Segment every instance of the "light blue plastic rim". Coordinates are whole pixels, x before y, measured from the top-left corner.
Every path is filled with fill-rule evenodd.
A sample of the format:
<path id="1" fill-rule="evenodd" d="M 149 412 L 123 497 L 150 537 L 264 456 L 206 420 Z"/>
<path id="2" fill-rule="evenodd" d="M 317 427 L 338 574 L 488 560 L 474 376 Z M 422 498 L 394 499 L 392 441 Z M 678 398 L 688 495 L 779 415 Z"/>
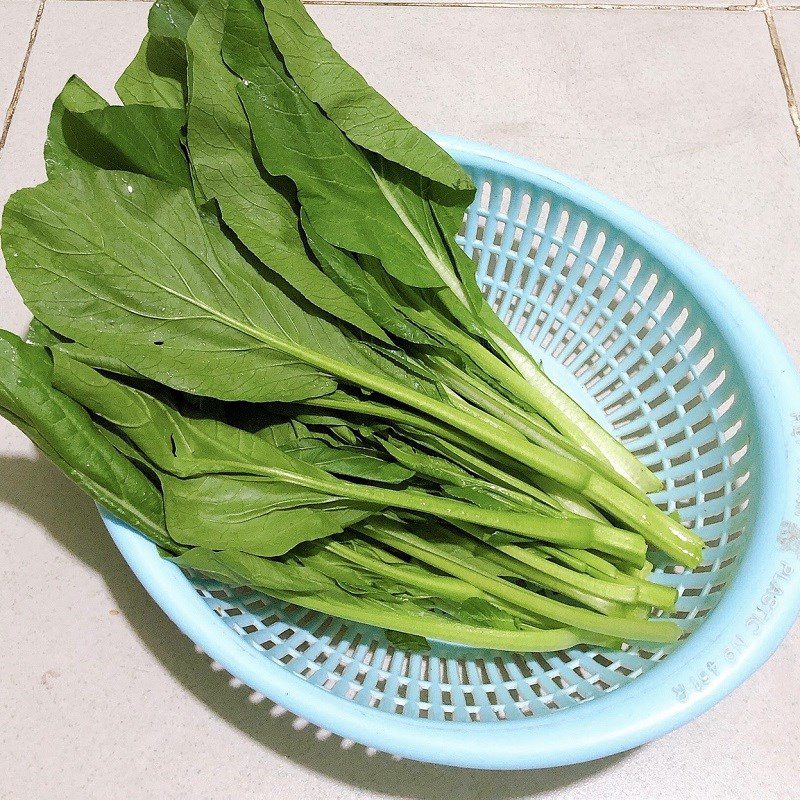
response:
<path id="1" fill-rule="evenodd" d="M 420 761 L 482 769 L 515 769 L 554 767 L 596 759 L 637 747 L 694 719 L 740 685 L 773 653 L 800 611 L 800 543 L 790 548 L 780 535 L 800 524 L 800 462 L 797 443 L 800 436 L 800 379 L 783 345 L 743 295 L 702 256 L 663 228 L 623 204 L 580 182 L 534 161 L 460 138 L 433 134 L 434 139 L 464 165 L 489 170 L 500 168 L 512 180 L 536 182 L 614 225 L 643 246 L 689 290 L 726 341 L 739 364 L 758 413 L 752 422 L 753 436 L 758 436 L 762 492 L 751 541 L 738 571 L 717 607 L 679 650 L 634 681 L 589 702 L 545 716 L 488 724 L 431 721 L 389 714 L 345 700 L 307 682 L 256 650 L 215 615 L 178 568 L 160 558 L 154 545 L 142 535 L 101 509 L 101 515 L 115 542 L 141 583 L 175 624 L 209 656 L 246 685 L 320 728 L 379 750 Z M 679 700 L 681 685 L 687 696 Z"/>

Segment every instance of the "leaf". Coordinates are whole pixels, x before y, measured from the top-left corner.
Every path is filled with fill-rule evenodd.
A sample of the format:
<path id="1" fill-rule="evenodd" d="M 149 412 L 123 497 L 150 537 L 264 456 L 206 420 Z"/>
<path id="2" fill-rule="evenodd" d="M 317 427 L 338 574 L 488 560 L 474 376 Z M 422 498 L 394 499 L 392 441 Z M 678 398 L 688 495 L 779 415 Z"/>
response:
<path id="1" fill-rule="evenodd" d="M 263 175 L 254 159 L 249 125 L 235 91 L 237 80 L 223 64 L 220 55 L 226 0 L 209 0 L 200 10 L 190 28 L 187 37 L 191 74 L 191 98 L 188 110 L 188 146 L 196 177 L 205 197 L 217 199 L 224 220 L 248 249 L 264 264 L 286 280 L 303 297 L 326 312 L 379 339 L 386 339 L 382 329 L 343 291 L 310 260 L 300 230 L 298 218 L 285 185 Z"/>
<path id="2" fill-rule="evenodd" d="M 440 483 L 451 484 L 457 486 L 473 486 L 481 482 L 452 462 L 417 450 L 396 439 L 381 440 L 381 445 L 401 464 L 414 472 L 432 479 Z"/>
<path id="3" fill-rule="evenodd" d="M 124 104 L 144 104 L 161 107 L 179 109 L 184 107 L 188 99 L 188 92 L 186 84 L 186 58 L 185 51 L 180 42 L 147 33 L 136 55 L 115 84 L 115 90 Z"/>
<path id="4" fill-rule="evenodd" d="M 144 378 L 119 359 L 101 354 L 56 333 L 39 320 L 34 317 L 30 324 L 27 336 L 27 342 L 44 346 L 54 353 L 58 353 L 85 364 L 105 371 L 137 378 Z"/>
<path id="5" fill-rule="evenodd" d="M 286 455 L 264 437 L 230 425 L 213 417 L 198 414 L 190 408 L 180 408 L 176 402 L 111 378 L 86 365 L 55 352 L 53 358 L 53 383 L 60 390 L 78 401 L 90 411 L 112 425 L 134 445 L 157 469 L 182 477 L 192 477 L 212 472 L 245 473 L 270 469 L 325 479 L 327 475 L 324 471 Z"/>
<path id="6" fill-rule="evenodd" d="M 456 441 L 467 447 L 476 443 L 468 436 L 455 428 L 414 411 L 387 402 L 381 398 L 365 398 L 361 393 L 341 387 L 337 391 L 322 398 L 310 398 L 301 405 L 316 409 L 322 409 L 329 415 L 333 412 L 341 412 L 341 422 L 356 427 L 363 426 L 371 431 L 393 429 L 397 428 L 416 436 L 422 431 L 444 439 Z M 299 419 L 310 424 L 320 412 L 300 414 Z M 492 450 L 488 448 L 490 455 Z"/>
<path id="7" fill-rule="evenodd" d="M 151 34 L 165 38 L 169 38 L 180 41 L 185 41 L 189 28 L 204 0 L 156 0 L 150 10 L 148 18 L 148 29 Z"/>
<path id="8" fill-rule="evenodd" d="M 192 184 L 189 166 L 181 144 L 182 129 L 185 124 L 185 113 L 183 109 L 162 108 L 145 105 L 128 105 L 124 106 L 110 106 L 77 114 L 67 109 L 62 118 L 62 131 L 64 144 L 76 158 L 70 159 L 72 167 L 111 170 L 123 170 L 143 175 L 175 185 L 191 188 Z"/>
<path id="9" fill-rule="evenodd" d="M 358 443 L 358 438 L 353 429 L 345 425 L 334 426 L 329 429 L 330 434 L 332 438 L 336 439 L 338 445 L 342 443 L 348 445 L 356 446 Z"/>
<path id="10" fill-rule="evenodd" d="M 471 180 L 449 155 L 406 119 L 384 98 L 371 87 L 356 70 L 344 61 L 322 34 L 299 0 L 263 0 L 262 4 L 270 33 L 278 48 L 288 71 L 306 95 L 322 109 L 353 142 L 430 179 L 459 189 L 474 190 Z"/>
<path id="11" fill-rule="evenodd" d="M 27 332 L 26 341 L 31 344 L 38 345 L 45 347 L 55 346 L 69 341 L 59 336 L 38 319 L 34 317 L 31 321 Z"/>
<path id="12" fill-rule="evenodd" d="M 295 422 L 271 425 L 254 434 L 211 417 L 198 416 L 156 396 L 112 379 L 81 363 L 73 360 L 56 351 L 54 355 L 54 385 L 118 428 L 160 469 L 182 477 L 195 476 L 203 472 L 248 472 L 248 466 L 255 468 L 273 467 L 288 471 L 301 469 L 304 474 L 325 478 L 330 473 L 389 483 L 402 482 L 413 474 L 410 470 L 379 458 L 376 452 L 366 447 L 331 446 L 320 438 L 313 438 L 305 427 Z"/>
<path id="13" fill-rule="evenodd" d="M 284 452 L 294 457 L 312 464 L 332 474 L 384 483 L 399 483 L 413 476 L 413 471 L 395 463 L 381 459 L 374 451 L 368 448 L 342 445 L 333 447 L 318 439 L 313 438 L 297 439 L 295 444 L 282 447 Z"/>
<path id="14" fill-rule="evenodd" d="M 199 3 L 194 0 L 159 0 L 151 7 L 148 18 L 148 32 L 136 56 L 117 82 L 115 89 L 125 104 L 142 104 L 170 108 L 183 109 L 188 99 L 187 74 L 187 62 L 185 44 L 188 29 L 197 11 Z"/>
<path id="15" fill-rule="evenodd" d="M 457 604 L 442 604 L 447 613 L 462 622 L 473 625 L 488 627 L 501 630 L 517 630 L 522 629 L 519 618 L 511 615 L 508 611 L 504 611 L 483 598 L 474 597 Z"/>
<path id="16" fill-rule="evenodd" d="M 413 476 L 413 472 L 398 464 L 385 458 L 385 454 L 373 446 L 366 444 L 365 438 L 333 417 L 324 420 L 324 430 L 311 430 L 295 415 L 290 421 L 276 421 L 263 425 L 263 419 L 249 415 L 245 424 L 256 425 L 257 435 L 264 438 L 272 445 L 288 455 L 314 465 L 325 471 L 339 476 L 360 478 L 381 483 L 400 483 Z M 234 424 L 243 420 L 239 414 L 229 415 L 228 420 Z"/>
<path id="17" fill-rule="evenodd" d="M 3 247 L 9 272 L 30 309 L 53 330 L 92 349 L 120 359 L 137 372 L 181 390 L 223 399 L 289 401 L 326 394 L 336 387 L 334 380 L 308 363 L 361 365 L 373 375 L 379 371 L 374 359 L 367 360 L 338 329 L 289 297 L 286 289 L 258 274 L 217 229 L 202 221 L 188 192 L 129 173 L 99 172 L 95 174 L 63 173 L 45 184 L 15 193 L 5 207 Z"/>
<path id="18" fill-rule="evenodd" d="M 173 538 L 183 544 L 215 548 L 232 548 L 263 556 L 275 556 L 286 552 L 302 542 L 339 533 L 348 526 L 374 513 L 375 507 L 360 507 L 354 503 L 292 485 L 254 476 L 213 474 L 194 478 L 178 478 L 168 475 L 161 476 L 168 531 Z"/>
<path id="19" fill-rule="evenodd" d="M 439 237 L 430 236 L 436 225 L 424 203 L 411 204 L 411 190 L 397 183 L 399 168 L 385 161 L 377 168 L 342 133 L 293 83 L 273 46 L 255 0 L 230 0 L 223 43 L 223 55 L 228 66 L 244 80 L 237 86 L 258 153 L 269 174 L 289 177 L 297 187 L 298 198 L 314 227 L 325 240 L 344 250 L 378 257 L 388 272 L 410 286 L 437 287 L 444 285 L 447 275 L 452 274 L 452 265 L 442 263 L 444 245 Z M 370 208 L 370 225 L 363 225 L 363 208 Z"/>
<path id="20" fill-rule="evenodd" d="M 49 177 L 61 170 L 83 167 L 82 159 L 73 152 L 66 142 L 63 127 L 64 115 L 69 112 L 80 112 L 105 108 L 108 104 L 102 97 L 77 76 L 73 75 L 67 82 L 53 104 L 50 117 L 44 149 L 45 166 Z"/>
<path id="21" fill-rule="evenodd" d="M 284 446 L 293 444 L 301 434 L 297 432 L 296 427 L 301 424 L 293 419 L 278 421 L 270 421 L 265 425 L 260 414 L 253 418 L 248 407 L 243 414 L 229 413 L 226 419 L 233 424 L 243 423 L 247 429 L 255 432 L 266 440 L 274 447 L 280 448 Z"/>
<path id="22" fill-rule="evenodd" d="M 308 244 L 319 262 L 322 270 L 346 292 L 374 320 L 385 330 L 393 335 L 415 343 L 431 344 L 435 341 L 421 328 L 410 321 L 404 312 L 402 301 L 388 289 L 380 274 L 372 274 L 350 254 L 332 245 L 316 232 L 306 213 L 301 211 L 301 222 Z"/>
<path id="23" fill-rule="evenodd" d="M 246 584 L 256 588 L 266 589 L 278 597 L 303 593 L 311 594 L 327 590 L 331 583 L 306 567 L 268 559 L 260 559 L 230 550 L 215 552 L 206 548 L 193 548 L 172 559 L 181 567 L 196 570 L 233 586 Z"/>
<path id="24" fill-rule="evenodd" d="M 323 574 L 335 582 L 337 586 L 352 595 L 364 596 L 389 593 L 398 596 L 407 596 L 402 587 L 397 587 L 386 581 L 380 576 L 363 569 L 358 565 L 340 556 L 338 552 L 331 549 L 330 540 L 310 542 L 299 547 L 292 553 L 291 557 Z"/>
<path id="25" fill-rule="evenodd" d="M 431 644 L 427 639 L 418 635 L 409 634 L 389 629 L 385 631 L 385 635 L 388 641 L 396 648 L 404 652 L 411 653 L 429 652 L 431 649 Z"/>
<path id="26" fill-rule="evenodd" d="M 162 499 L 157 487 L 139 470 L 117 451 L 97 429 L 86 411 L 76 402 L 52 386 L 52 364 L 46 350 L 39 346 L 26 344 L 11 333 L 0 331 L 0 413 L 19 428 L 69 477 L 98 502 L 122 520 L 142 531 L 159 545 L 174 552 L 176 547 L 165 532 Z"/>
<path id="27" fill-rule="evenodd" d="M 445 486 L 441 489 L 445 495 L 467 501 L 481 508 L 496 510 L 521 510 L 520 504 L 514 502 L 491 491 L 489 484 L 483 485 L 476 481 L 471 485 L 453 485 Z"/>
<path id="28" fill-rule="evenodd" d="M 553 515 L 559 514 L 565 510 L 558 501 L 529 482 L 516 476 L 513 464 L 509 465 L 507 460 L 488 457 L 485 452 L 469 452 L 441 437 L 420 431 L 413 434 L 413 444 L 422 446 L 434 453 L 458 464 L 461 468 L 491 484 L 495 492 L 502 493 L 504 489 L 524 495 L 536 504 L 537 513 Z M 411 438 L 408 433 L 403 433 L 407 438 Z"/>
<path id="29" fill-rule="evenodd" d="M 538 514 L 549 513 L 550 509 L 523 493 L 476 477 L 471 474 L 458 463 L 417 449 L 397 439 L 381 439 L 381 445 L 399 462 L 419 475 L 424 476 L 441 485 L 441 491 L 447 496 L 465 500 L 481 508 L 494 510 L 530 511 Z"/>
<path id="30" fill-rule="evenodd" d="M 214 552 L 206 548 L 194 548 L 173 559 L 180 566 L 204 572 L 233 585 L 247 585 L 281 599 L 342 616 L 341 611 L 351 609 L 357 613 L 355 617 L 345 613 L 346 618 L 359 619 L 358 609 L 364 610 L 371 619 L 377 612 L 385 614 L 397 601 L 387 593 L 377 593 L 369 597 L 361 595 L 355 598 L 332 578 L 294 554 L 287 559 L 266 558 L 231 549 Z"/>
<path id="31" fill-rule="evenodd" d="M 220 558 L 218 553 L 208 548 L 195 547 L 184 550 L 180 555 L 171 557 L 168 559 L 183 569 L 198 572 L 221 583 L 234 587 L 242 586 L 247 582 L 232 569 Z"/>
<path id="32" fill-rule="evenodd" d="M 270 445 L 262 437 L 233 427 L 212 418 L 187 416 L 169 403 L 107 377 L 85 365 L 56 353 L 54 360 L 55 385 L 112 425 L 158 470 L 164 496 L 167 528 L 173 539 L 184 544 L 219 548 L 227 546 L 266 556 L 280 555 L 300 542 L 336 533 L 375 510 L 298 484 L 304 478 L 327 479 L 327 473 L 312 464 L 297 460 Z M 235 475 L 210 474 L 206 473 L 240 473 Z"/>

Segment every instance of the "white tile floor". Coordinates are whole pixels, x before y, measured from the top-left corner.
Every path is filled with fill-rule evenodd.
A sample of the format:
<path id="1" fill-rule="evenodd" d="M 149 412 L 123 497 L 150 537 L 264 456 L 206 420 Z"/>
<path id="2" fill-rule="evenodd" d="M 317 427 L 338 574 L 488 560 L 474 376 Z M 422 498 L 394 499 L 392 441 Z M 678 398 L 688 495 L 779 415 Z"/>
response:
<path id="1" fill-rule="evenodd" d="M 0 798 L 9 798 L 302 798 L 618 798 L 742 799 L 798 797 L 800 698 L 796 677 L 800 654 L 800 625 L 764 669 L 702 719 L 634 753 L 579 767 L 534 773 L 480 774 L 398 762 L 318 741 L 247 701 L 245 690 L 233 691 L 154 606 L 113 549 L 90 502 L 40 459 L 17 431 L 0 423 L 0 642 Z M 701 250 L 747 293 L 800 361 L 797 309 L 800 305 L 800 147 L 790 108 L 791 82 L 800 90 L 800 12 L 712 0 L 667 5 L 633 0 L 597 10 L 594 3 L 461 3 L 429 2 L 418 7 L 345 4 L 313 6 L 312 13 L 340 50 L 413 120 L 425 127 L 476 138 L 537 158 L 592 183 L 654 217 Z M 134 53 L 145 28 L 148 4 L 131 0 L 45 0 L 22 84 L 18 79 L 40 4 L 0 0 L 0 115 L 17 99 L 0 156 L 0 206 L 12 190 L 43 179 L 41 150 L 50 103 L 67 77 L 76 72 L 109 97 L 115 78 Z M 29 319 L 3 271 L 0 275 L 0 324 L 21 331 Z"/>

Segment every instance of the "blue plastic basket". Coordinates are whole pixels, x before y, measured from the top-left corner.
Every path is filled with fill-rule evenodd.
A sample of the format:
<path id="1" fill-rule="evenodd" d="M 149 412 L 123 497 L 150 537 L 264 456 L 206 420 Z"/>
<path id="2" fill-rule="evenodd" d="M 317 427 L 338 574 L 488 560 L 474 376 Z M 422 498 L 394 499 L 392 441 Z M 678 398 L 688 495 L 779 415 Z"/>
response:
<path id="1" fill-rule="evenodd" d="M 547 655 L 513 654 L 440 645 L 429 654 L 408 654 L 391 647 L 380 630 L 349 623 L 185 573 L 160 558 L 145 537 L 104 513 L 103 517 L 117 545 L 149 593 L 187 636 L 235 677 L 283 707 L 325 730 L 389 753 L 425 761 L 480 768 L 528 768 L 562 765 L 596 758 L 637 746 L 699 715 L 743 681 L 772 653 L 800 609 L 800 476 L 798 458 L 800 427 L 800 381 L 785 350 L 743 296 L 698 254 L 654 223 L 585 185 L 529 160 L 459 139 L 435 137 L 473 175 L 479 194 L 465 221 L 462 244 L 477 262 L 477 279 L 498 314 L 544 364 L 549 373 L 660 474 L 668 488 L 654 499 L 679 515 L 708 541 L 703 564 L 692 572 L 662 562 L 655 579 L 681 588 L 675 618 L 687 633 L 677 648 L 605 650 L 583 647 Z"/>

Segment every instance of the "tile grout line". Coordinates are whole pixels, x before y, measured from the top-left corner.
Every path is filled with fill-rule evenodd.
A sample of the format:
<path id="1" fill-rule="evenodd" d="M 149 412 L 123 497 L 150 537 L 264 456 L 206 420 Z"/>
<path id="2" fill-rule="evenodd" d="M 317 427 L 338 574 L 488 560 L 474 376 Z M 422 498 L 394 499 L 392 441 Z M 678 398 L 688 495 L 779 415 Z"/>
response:
<path id="1" fill-rule="evenodd" d="M 30 56 L 32 50 L 36 39 L 46 0 L 40 0 L 36 15 L 30 35 L 29 40 L 17 80 L 5 118 L 0 136 L 0 151 L 2 151 L 6 141 L 16 107 L 22 92 L 26 72 Z"/>
<path id="2" fill-rule="evenodd" d="M 782 47 L 774 17 L 773 9 L 767 4 L 767 0 L 758 0 L 759 9 L 763 11 L 769 33 L 771 43 L 783 84 L 790 116 L 799 145 L 800 143 L 800 115 L 798 111 L 797 100 L 788 67 Z"/>

